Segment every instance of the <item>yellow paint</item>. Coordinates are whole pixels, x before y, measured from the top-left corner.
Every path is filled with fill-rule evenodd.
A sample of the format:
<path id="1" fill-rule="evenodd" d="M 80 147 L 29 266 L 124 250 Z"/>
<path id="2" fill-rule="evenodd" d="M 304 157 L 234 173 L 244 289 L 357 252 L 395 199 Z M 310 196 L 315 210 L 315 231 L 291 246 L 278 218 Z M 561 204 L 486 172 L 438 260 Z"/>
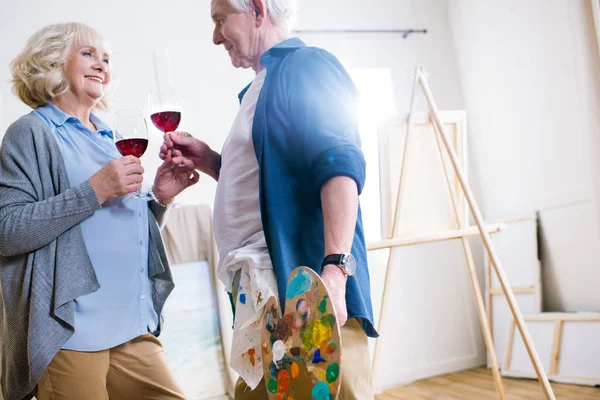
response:
<path id="1" fill-rule="evenodd" d="M 327 382 L 326 379 L 326 371 L 323 371 L 325 370 L 319 368 L 315 368 L 312 372 L 317 379 L 322 382 Z"/>
<path id="2" fill-rule="evenodd" d="M 331 327 L 326 326 L 322 324 L 320 320 L 313 320 L 313 334 L 312 336 L 314 345 L 320 345 L 324 341 L 328 341 L 331 337 Z"/>

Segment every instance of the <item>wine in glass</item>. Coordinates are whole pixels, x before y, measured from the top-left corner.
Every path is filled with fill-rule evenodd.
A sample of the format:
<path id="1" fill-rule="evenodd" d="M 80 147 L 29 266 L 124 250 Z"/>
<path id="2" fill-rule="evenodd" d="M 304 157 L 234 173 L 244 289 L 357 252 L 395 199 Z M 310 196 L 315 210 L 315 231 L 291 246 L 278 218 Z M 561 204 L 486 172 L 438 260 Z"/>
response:
<path id="1" fill-rule="evenodd" d="M 164 85 L 162 86 L 158 86 L 152 89 L 149 94 L 149 108 L 151 116 L 151 119 L 156 128 L 165 133 L 175 131 L 179 126 L 181 119 L 181 107 L 176 92 L 171 86 Z"/>
<path id="2" fill-rule="evenodd" d="M 150 90 L 148 98 L 151 121 L 152 121 L 156 128 L 165 133 L 175 131 L 179 126 L 181 119 L 181 106 L 177 95 L 175 91 L 171 86 L 165 85 L 159 85 Z M 185 164 L 178 164 L 177 167 L 186 167 Z"/>
<path id="3" fill-rule="evenodd" d="M 121 110 L 115 115 L 114 128 L 114 138 L 117 149 L 124 156 L 132 155 L 139 158 L 144 154 L 148 146 L 148 131 L 144 115 L 141 110 Z M 152 198 L 146 193 L 142 193 L 139 189 L 133 193 L 133 198 L 148 200 Z"/>

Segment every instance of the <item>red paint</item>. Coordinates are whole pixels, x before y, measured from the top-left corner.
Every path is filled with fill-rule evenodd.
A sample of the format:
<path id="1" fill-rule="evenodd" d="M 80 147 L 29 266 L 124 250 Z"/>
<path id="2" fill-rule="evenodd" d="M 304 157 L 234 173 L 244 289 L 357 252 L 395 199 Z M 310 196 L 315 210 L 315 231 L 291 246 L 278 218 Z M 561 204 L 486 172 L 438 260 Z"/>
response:
<path id="1" fill-rule="evenodd" d="M 332 354 L 335 350 L 335 348 L 331 343 L 327 345 L 326 353 L 328 354 Z"/>
<path id="2" fill-rule="evenodd" d="M 247 352 L 250 357 L 250 361 L 252 366 L 255 366 L 255 361 L 256 363 L 255 356 L 255 350 L 256 349 L 252 348 L 247 351 Z"/>
<path id="3" fill-rule="evenodd" d="M 290 382 L 290 377 L 288 371 L 283 369 L 279 371 L 277 378 L 278 382 L 278 386 L 279 392 L 287 392 L 289 388 Z"/>

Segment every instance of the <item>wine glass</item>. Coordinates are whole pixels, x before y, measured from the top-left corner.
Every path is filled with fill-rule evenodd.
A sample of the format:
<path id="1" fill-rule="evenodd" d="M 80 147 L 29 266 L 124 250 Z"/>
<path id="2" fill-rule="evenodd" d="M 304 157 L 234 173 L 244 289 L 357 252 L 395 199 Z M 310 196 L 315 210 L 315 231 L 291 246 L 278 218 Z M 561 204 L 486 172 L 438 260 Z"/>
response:
<path id="1" fill-rule="evenodd" d="M 141 110 L 121 110 L 116 113 L 114 123 L 114 138 L 117 149 L 124 156 L 132 155 L 139 158 L 144 154 L 148 146 L 148 130 L 144 116 Z M 143 193 L 139 189 L 133 193 L 133 198 L 137 199 L 150 200 L 151 198 L 148 193 Z"/>
<path id="2" fill-rule="evenodd" d="M 157 129 L 165 133 L 175 131 L 179 126 L 181 119 L 181 106 L 177 95 L 174 89 L 168 85 L 162 85 L 154 87 L 150 91 L 148 97 L 150 116 L 151 120 Z M 177 167 L 186 167 L 186 164 L 178 164 Z"/>
<path id="3" fill-rule="evenodd" d="M 151 115 L 151 119 L 156 128 L 165 133 L 175 131 L 179 126 L 181 119 L 181 106 L 175 91 L 171 86 L 165 85 L 161 85 L 150 90 L 148 98 L 149 104 L 149 110 Z"/>

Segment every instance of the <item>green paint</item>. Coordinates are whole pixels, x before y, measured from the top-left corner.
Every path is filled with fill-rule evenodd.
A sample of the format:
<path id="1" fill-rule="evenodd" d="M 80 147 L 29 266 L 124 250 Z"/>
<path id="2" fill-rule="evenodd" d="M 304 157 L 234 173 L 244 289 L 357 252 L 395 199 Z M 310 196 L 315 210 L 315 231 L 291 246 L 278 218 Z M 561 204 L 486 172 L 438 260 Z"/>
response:
<path id="1" fill-rule="evenodd" d="M 326 371 L 326 378 L 328 383 L 332 383 L 336 381 L 339 375 L 339 365 L 336 363 L 332 363 L 334 364 L 329 365 Z"/>
<path id="2" fill-rule="evenodd" d="M 322 313 L 324 313 L 327 309 L 327 307 L 326 296 L 320 303 L 318 307 L 319 311 Z"/>
<path id="3" fill-rule="evenodd" d="M 303 344 L 304 349 L 307 351 L 313 348 L 314 347 L 313 330 L 313 323 L 311 323 L 304 327 L 300 333 L 300 338 Z"/>
<path id="4" fill-rule="evenodd" d="M 268 390 L 272 393 L 277 393 L 278 389 L 278 385 L 277 381 L 273 379 L 269 379 L 268 384 Z"/>
<path id="5" fill-rule="evenodd" d="M 332 327 L 335 323 L 335 317 L 331 314 L 327 315 L 326 315 L 321 318 L 321 323 L 326 327 Z"/>

